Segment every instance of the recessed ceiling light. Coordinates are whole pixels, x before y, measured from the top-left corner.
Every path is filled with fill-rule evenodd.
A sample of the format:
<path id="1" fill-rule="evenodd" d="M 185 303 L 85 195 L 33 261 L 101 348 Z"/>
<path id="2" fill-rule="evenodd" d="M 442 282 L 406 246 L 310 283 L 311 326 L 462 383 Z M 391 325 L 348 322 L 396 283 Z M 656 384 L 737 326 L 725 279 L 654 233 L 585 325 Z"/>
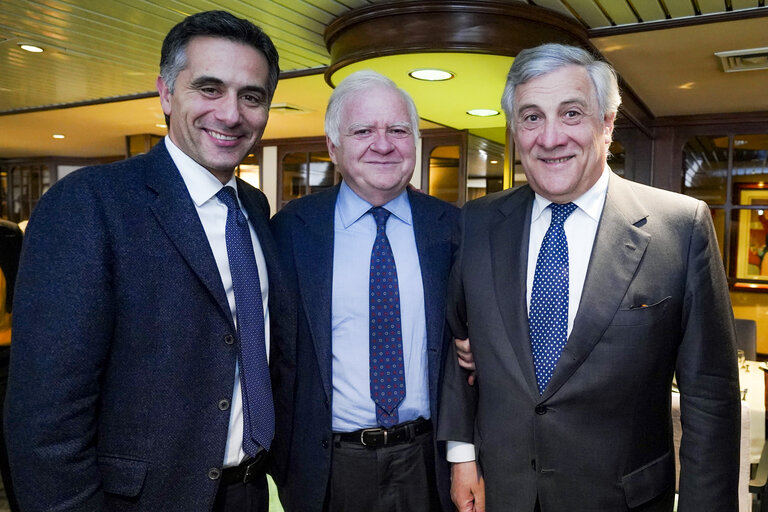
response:
<path id="1" fill-rule="evenodd" d="M 63 139 L 66 137 L 62 134 L 54 134 L 51 136 L 55 139 Z"/>
<path id="2" fill-rule="evenodd" d="M 444 70 L 436 69 L 417 69 L 409 73 L 409 76 L 413 78 L 418 80 L 431 81 L 443 81 L 448 80 L 454 77 L 453 73 Z"/>
<path id="3" fill-rule="evenodd" d="M 489 117 L 499 115 L 499 111 L 491 109 L 473 109 L 466 112 L 468 114 L 473 116 L 484 117 Z"/>
<path id="4" fill-rule="evenodd" d="M 26 43 L 18 43 L 18 46 L 23 50 L 33 53 L 40 53 L 44 51 L 41 47 L 34 45 Z"/>
<path id="5" fill-rule="evenodd" d="M 490 160 L 490 162 L 488 163 L 493 164 L 497 164 L 498 162 L 498 160 Z"/>

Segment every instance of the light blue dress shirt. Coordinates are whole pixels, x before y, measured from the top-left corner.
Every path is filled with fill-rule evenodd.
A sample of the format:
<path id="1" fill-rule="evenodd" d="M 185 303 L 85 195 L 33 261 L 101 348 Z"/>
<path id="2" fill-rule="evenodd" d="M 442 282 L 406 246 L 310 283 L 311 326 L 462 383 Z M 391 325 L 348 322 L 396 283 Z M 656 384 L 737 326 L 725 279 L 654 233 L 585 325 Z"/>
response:
<path id="1" fill-rule="evenodd" d="M 338 432 L 347 432 L 377 426 L 374 403 L 370 396 L 369 363 L 369 277 L 370 257 L 376 233 L 376 222 L 368 211 L 373 206 L 355 194 L 346 183 L 342 182 L 335 209 L 334 222 L 334 247 L 332 309 L 332 430 Z M 401 318 L 406 384 L 406 395 L 398 410 L 400 423 L 422 417 L 429 418 L 428 370 L 424 296 L 421 272 L 413 227 L 411 209 L 406 191 L 383 206 L 392 213 L 388 220 L 386 230 L 396 263 L 401 306 Z"/>

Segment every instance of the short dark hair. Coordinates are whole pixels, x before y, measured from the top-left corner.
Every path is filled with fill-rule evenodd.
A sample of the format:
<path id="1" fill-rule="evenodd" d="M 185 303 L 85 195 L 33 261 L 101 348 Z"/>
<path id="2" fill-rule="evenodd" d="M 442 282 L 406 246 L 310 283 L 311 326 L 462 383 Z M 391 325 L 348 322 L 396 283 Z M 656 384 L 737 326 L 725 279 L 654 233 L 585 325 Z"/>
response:
<path id="1" fill-rule="evenodd" d="M 266 58 L 269 69 L 267 88 L 268 97 L 270 101 L 276 89 L 279 73 L 279 56 L 270 38 L 257 26 L 247 20 L 239 18 L 225 11 L 218 10 L 197 13 L 189 16 L 172 28 L 164 39 L 161 52 L 160 73 L 169 91 L 173 93 L 177 76 L 187 65 L 186 47 L 192 38 L 199 37 L 214 37 L 223 38 L 250 46 L 261 52 Z"/>

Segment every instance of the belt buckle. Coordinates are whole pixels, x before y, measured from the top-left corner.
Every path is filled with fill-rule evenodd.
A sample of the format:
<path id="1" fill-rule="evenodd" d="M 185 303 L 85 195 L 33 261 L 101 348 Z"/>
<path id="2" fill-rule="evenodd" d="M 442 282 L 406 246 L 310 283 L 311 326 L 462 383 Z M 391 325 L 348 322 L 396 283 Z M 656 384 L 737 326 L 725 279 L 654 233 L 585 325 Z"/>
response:
<path id="1" fill-rule="evenodd" d="M 363 446 L 368 446 L 364 440 L 364 435 L 367 433 L 378 433 L 383 432 L 384 438 L 384 445 L 387 445 L 387 430 L 382 427 L 377 427 L 375 428 L 369 428 L 361 430 L 360 437 L 360 441 Z"/>
<path id="2" fill-rule="evenodd" d="M 245 471 L 243 477 L 243 484 L 248 483 L 252 477 L 257 473 L 255 468 L 259 465 L 260 459 L 259 457 L 255 457 L 245 468 Z"/>

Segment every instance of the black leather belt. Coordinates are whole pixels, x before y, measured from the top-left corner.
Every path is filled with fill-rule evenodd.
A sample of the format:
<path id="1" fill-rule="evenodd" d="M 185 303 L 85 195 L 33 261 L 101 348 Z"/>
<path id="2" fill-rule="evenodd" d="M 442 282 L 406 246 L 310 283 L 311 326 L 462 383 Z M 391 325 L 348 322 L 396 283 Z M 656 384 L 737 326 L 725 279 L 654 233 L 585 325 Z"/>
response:
<path id="1" fill-rule="evenodd" d="M 263 475 L 264 475 L 267 461 L 267 450 L 260 450 L 255 457 L 247 459 L 237 466 L 233 467 L 227 467 L 223 468 L 221 476 L 221 485 L 229 485 L 237 483 L 248 483 Z"/>
<path id="2" fill-rule="evenodd" d="M 419 418 L 413 421 L 400 424 L 388 429 L 380 427 L 363 429 L 347 433 L 334 433 L 334 440 L 337 441 L 360 444 L 367 447 L 375 448 L 410 442 L 418 435 L 432 431 L 432 424 L 430 419 Z"/>

